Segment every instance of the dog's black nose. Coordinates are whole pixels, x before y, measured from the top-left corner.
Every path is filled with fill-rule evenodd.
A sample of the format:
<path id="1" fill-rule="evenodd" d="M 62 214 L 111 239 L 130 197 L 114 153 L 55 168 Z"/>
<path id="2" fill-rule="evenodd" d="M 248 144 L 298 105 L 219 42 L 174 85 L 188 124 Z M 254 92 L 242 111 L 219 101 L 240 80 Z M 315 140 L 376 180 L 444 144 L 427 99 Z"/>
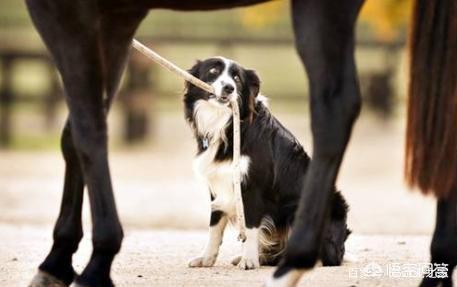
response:
<path id="1" fill-rule="evenodd" d="M 234 86 L 230 84 L 226 84 L 223 88 L 223 92 L 226 94 L 231 94 L 234 90 Z"/>

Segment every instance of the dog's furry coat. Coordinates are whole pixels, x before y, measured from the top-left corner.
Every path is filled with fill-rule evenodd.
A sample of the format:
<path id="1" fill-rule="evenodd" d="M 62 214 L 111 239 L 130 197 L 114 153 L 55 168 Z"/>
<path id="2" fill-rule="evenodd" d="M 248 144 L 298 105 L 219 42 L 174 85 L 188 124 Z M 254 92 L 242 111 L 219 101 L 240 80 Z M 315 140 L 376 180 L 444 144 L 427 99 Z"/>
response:
<path id="1" fill-rule="evenodd" d="M 198 62 L 190 71 L 193 75 L 210 84 L 216 89 L 216 95 L 212 95 L 192 85 L 188 85 L 184 97 L 185 115 L 195 134 L 198 150 L 194 165 L 195 172 L 207 183 L 211 195 L 212 207 L 210 226 L 210 239 L 203 255 L 191 261 L 189 266 L 211 266 L 215 263 L 225 224 L 235 216 L 235 210 L 232 177 L 232 118 L 227 99 L 231 97 L 237 97 L 240 105 L 241 123 L 241 150 L 242 194 L 248 231 L 243 254 L 232 262 L 244 269 L 251 269 L 263 264 L 273 265 L 277 263 L 288 239 L 289 230 L 292 226 L 310 159 L 298 141 L 269 111 L 263 96 L 259 95 L 260 85 L 259 79 L 254 71 L 245 69 L 233 61 L 220 57 Z M 346 225 L 348 207 L 342 195 L 335 189 L 325 225 L 320 257 L 324 265 L 340 265 L 345 252 L 344 243 L 350 232 Z"/>

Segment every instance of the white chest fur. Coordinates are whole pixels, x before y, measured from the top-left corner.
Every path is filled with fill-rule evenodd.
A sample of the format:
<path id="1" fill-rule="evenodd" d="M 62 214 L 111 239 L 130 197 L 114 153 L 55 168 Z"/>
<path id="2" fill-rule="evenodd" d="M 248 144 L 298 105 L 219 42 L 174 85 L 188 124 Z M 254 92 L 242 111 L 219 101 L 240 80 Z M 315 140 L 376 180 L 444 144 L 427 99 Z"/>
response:
<path id="1" fill-rule="evenodd" d="M 215 163 L 214 158 L 217 152 L 218 144 L 211 144 L 208 149 L 195 158 L 193 166 L 194 171 L 199 178 L 207 184 L 214 198 L 211 204 L 212 210 L 222 210 L 230 216 L 235 215 L 235 202 L 233 186 L 233 174 L 232 161 L 230 160 Z M 240 159 L 240 168 L 242 180 L 246 179 L 248 172 L 250 159 L 248 156 L 242 155 Z"/>
<path id="2" fill-rule="evenodd" d="M 215 103 L 215 99 L 211 99 L 207 101 L 203 100 L 199 100 L 195 103 L 194 110 L 194 118 L 196 127 L 199 134 L 206 137 L 211 139 L 212 143 L 216 144 L 220 140 L 225 140 L 225 136 L 224 132 L 227 125 L 228 125 L 232 115 L 231 110 L 228 106 L 223 106 L 219 104 Z"/>

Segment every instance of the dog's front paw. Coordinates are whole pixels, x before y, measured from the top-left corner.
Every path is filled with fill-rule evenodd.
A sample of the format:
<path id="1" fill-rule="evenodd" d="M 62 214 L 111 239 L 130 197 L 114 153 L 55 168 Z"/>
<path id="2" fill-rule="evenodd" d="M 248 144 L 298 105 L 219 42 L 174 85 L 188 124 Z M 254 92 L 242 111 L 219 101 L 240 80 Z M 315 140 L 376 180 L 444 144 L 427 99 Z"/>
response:
<path id="1" fill-rule="evenodd" d="M 248 270 L 255 269 L 260 267 L 259 260 L 258 258 L 250 258 L 242 257 L 239 262 L 238 264 L 238 268 L 242 270 Z"/>
<path id="2" fill-rule="evenodd" d="M 231 264 L 235 266 L 237 266 L 240 262 L 242 258 L 241 254 L 236 256 L 231 259 Z"/>
<path id="3" fill-rule="evenodd" d="M 207 257 L 205 256 L 201 256 L 192 259 L 188 262 L 188 266 L 191 267 L 210 267 L 214 265 L 216 260 L 216 256 L 211 256 Z"/>

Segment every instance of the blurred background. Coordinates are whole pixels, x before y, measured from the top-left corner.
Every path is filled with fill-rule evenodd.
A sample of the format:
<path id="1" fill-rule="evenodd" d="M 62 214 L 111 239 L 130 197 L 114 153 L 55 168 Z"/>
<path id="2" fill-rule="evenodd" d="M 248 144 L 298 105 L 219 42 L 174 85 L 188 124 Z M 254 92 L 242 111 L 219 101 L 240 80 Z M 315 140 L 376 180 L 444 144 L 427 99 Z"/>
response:
<path id="1" fill-rule="evenodd" d="M 338 182 L 351 206 L 349 223 L 354 232 L 365 234 L 431 234 L 434 217 L 434 200 L 407 191 L 402 178 L 405 106 L 405 94 L 407 82 L 407 54 L 406 49 L 408 22 L 411 6 L 411 0 L 368 0 L 363 9 L 357 28 L 357 61 L 364 104 L 363 111 L 353 133 Z M 181 98 L 184 86 L 182 80 L 148 60 L 136 51 L 132 51 L 119 94 L 109 117 L 111 170 L 120 214 L 126 228 L 205 228 L 209 215 L 209 198 L 207 190 L 193 177 L 191 163 L 196 148 L 190 131 L 183 117 Z M 57 217 L 63 182 L 64 164 L 59 151 L 59 138 L 67 113 L 59 77 L 28 16 L 23 1 L 1 0 L 0 8 L 0 224 L 51 226 Z M 157 10 L 151 11 L 135 36 L 165 57 L 184 68 L 189 68 L 196 60 L 218 55 L 233 58 L 244 66 L 257 70 L 262 80 L 262 93 L 269 97 L 271 110 L 299 139 L 311 154 L 308 103 L 308 88 L 303 68 L 294 50 L 288 1 L 283 0 L 248 8 L 211 12 L 198 12 L 188 13 Z"/>

